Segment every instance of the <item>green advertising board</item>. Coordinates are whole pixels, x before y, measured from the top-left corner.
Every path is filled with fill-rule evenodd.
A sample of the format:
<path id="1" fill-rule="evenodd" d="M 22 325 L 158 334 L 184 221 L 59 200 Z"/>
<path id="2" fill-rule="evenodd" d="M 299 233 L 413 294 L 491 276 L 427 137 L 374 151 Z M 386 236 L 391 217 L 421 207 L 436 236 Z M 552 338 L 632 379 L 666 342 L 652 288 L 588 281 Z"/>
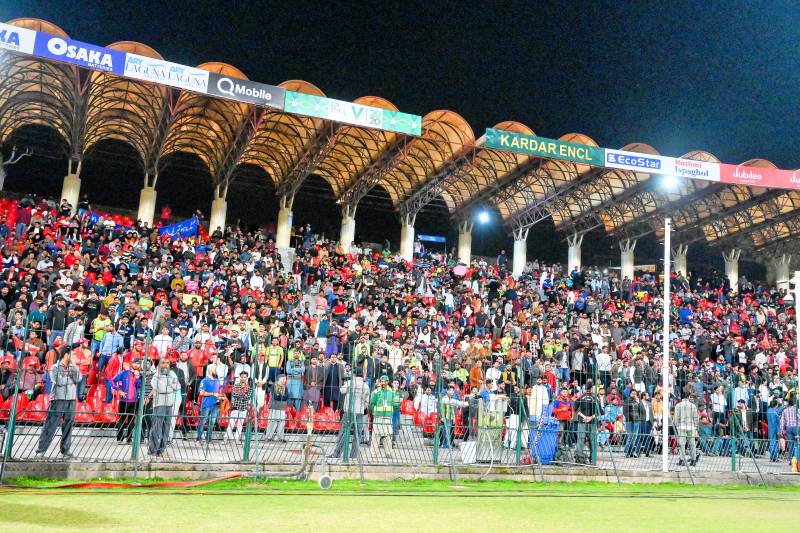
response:
<path id="1" fill-rule="evenodd" d="M 284 111 L 362 127 L 378 129 L 417 136 L 421 135 L 421 120 L 420 116 L 379 108 L 302 93 L 287 90 L 285 100 Z"/>
<path id="2" fill-rule="evenodd" d="M 595 147 L 552 139 L 523 134 L 490 128 L 486 130 L 485 139 L 485 147 L 516 152 L 534 156 L 565 160 L 597 166 L 604 166 L 604 148 Z"/>

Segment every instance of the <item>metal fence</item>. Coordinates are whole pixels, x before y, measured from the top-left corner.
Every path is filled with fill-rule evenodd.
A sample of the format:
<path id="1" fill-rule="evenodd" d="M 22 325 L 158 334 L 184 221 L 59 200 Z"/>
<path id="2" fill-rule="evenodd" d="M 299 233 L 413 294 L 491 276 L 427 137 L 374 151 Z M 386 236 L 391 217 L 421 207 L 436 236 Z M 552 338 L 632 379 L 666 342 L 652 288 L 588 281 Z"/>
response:
<path id="1" fill-rule="evenodd" d="M 136 465 L 151 462 L 192 463 L 200 462 L 249 464 L 263 470 L 274 464 L 293 465 L 301 464 L 307 445 L 332 464 L 359 463 L 363 465 L 424 466 L 448 465 L 525 466 L 552 468 L 579 466 L 618 471 L 661 471 L 662 439 L 660 433 L 615 432 L 602 425 L 560 422 L 550 417 L 529 418 L 489 411 L 481 403 L 476 414 L 467 408 L 456 411 L 451 417 L 414 411 L 407 400 L 393 419 L 370 419 L 367 415 L 336 411 L 330 407 L 314 409 L 306 404 L 299 413 L 291 406 L 279 414 L 265 406 L 235 419 L 228 414 L 203 416 L 191 402 L 176 415 L 155 413 L 148 407 L 120 410 L 115 403 L 105 404 L 97 395 L 66 410 L 56 410 L 43 394 L 31 401 L 19 394 L 16 404 L 0 409 L 0 418 L 6 425 L 3 461 L 35 461 L 130 462 Z M 686 471 L 690 476 L 698 472 L 746 472 L 762 475 L 790 472 L 792 455 L 800 453 L 800 448 L 781 438 L 771 439 L 749 434 L 732 436 L 712 434 L 704 430 L 693 442 L 671 432 L 668 444 L 669 469 Z"/>
<path id="2" fill-rule="evenodd" d="M 6 389 L 0 411 L 3 458 L 2 481 L 8 461 L 78 461 L 88 463 L 128 462 L 136 468 L 150 462 L 185 463 L 203 462 L 241 464 L 262 472 L 272 465 L 298 465 L 310 454 L 326 456 L 327 463 L 394 466 L 399 471 L 409 466 L 446 466 L 475 465 L 553 469 L 577 466 L 612 471 L 661 471 L 664 440 L 658 427 L 645 422 L 628 427 L 600 414 L 591 424 L 553 418 L 547 405 L 542 416 L 529 416 L 528 400 L 523 396 L 501 400 L 465 396 L 463 391 L 435 390 L 435 400 L 415 408 L 411 400 L 398 397 L 391 416 L 372 418 L 365 409 L 355 409 L 355 396 L 350 394 L 335 405 L 304 403 L 295 398 L 289 407 L 274 410 L 268 393 L 259 401 L 252 389 L 246 412 L 200 408 L 193 392 L 180 398 L 179 408 L 160 408 L 143 401 L 143 390 L 135 403 L 120 403 L 116 397 L 108 401 L 103 385 L 90 387 L 85 401 L 51 403 L 45 389 L 21 390 L 19 370 L 13 392 Z M 793 455 L 800 459 L 800 434 L 796 431 L 787 436 L 768 425 L 764 412 L 751 413 L 752 427 L 744 429 L 730 408 L 717 420 L 701 424 L 696 438 L 684 438 L 671 428 L 667 445 L 669 470 L 686 472 L 690 477 L 699 472 L 742 472 L 760 475 L 766 485 L 768 475 L 792 472 Z"/>

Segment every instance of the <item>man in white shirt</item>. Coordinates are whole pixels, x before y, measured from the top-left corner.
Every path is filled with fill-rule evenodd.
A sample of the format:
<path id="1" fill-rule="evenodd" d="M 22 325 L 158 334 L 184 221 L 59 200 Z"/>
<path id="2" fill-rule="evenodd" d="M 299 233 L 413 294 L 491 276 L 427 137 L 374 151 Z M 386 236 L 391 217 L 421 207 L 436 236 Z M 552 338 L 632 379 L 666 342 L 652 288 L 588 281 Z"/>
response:
<path id="1" fill-rule="evenodd" d="M 167 327 L 163 327 L 160 334 L 155 336 L 153 340 L 153 345 L 157 352 L 158 352 L 159 358 L 165 358 L 170 348 L 172 348 L 173 343 L 173 339 L 169 334 L 169 330 Z"/>
<path id="2" fill-rule="evenodd" d="M 531 389 L 531 393 L 528 399 L 528 404 L 529 416 L 541 416 L 545 413 L 546 409 L 550 402 L 548 387 L 543 384 L 542 377 L 540 374 L 536 379 L 536 384 Z"/>
<path id="3" fill-rule="evenodd" d="M 424 394 L 420 395 L 415 398 L 415 408 L 426 417 L 437 412 L 437 399 L 435 395 L 433 395 L 431 387 L 427 387 Z"/>
<path id="4" fill-rule="evenodd" d="M 494 363 L 493 366 L 486 371 L 485 378 L 488 385 L 489 390 L 493 392 L 497 390 L 498 383 L 501 377 L 501 372 L 500 367 L 502 363 L 502 360 L 498 358 Z"/>

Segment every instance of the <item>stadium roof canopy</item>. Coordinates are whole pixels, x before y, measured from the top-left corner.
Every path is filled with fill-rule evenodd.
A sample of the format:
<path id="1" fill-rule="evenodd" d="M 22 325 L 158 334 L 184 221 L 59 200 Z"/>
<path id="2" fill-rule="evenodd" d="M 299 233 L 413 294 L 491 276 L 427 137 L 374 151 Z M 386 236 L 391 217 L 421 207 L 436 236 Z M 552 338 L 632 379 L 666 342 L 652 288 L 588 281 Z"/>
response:
<path id="1" fill-rule="evenodd" d="M 168 156 L 181 152 L 194 154 L 207 168 L 218 196 L 224 196 L 242 164 L 262 168 L 265 180 L 269 180 L 288 206 L 305 179 L 314 173 L 328 182 L 342 208 L 351 210 L 378 184 L 386 190 L 400 218 L 412 221 L 420 210 L 440 197 L 453 219 L 468 224 L 475 208 L 494 207 L 510 231 L 523 231 L 549 218 L 560 232 L 579 234 L 600 227 L 619 242 L 652 234 L 661 237 L 664 216 L 673 217 L 674 241 L 685 243 L 703 241 L 712 245 L 770 255 L 800 251 L 793 237 L 800 229 L 800 193 L 687 179 L 668 189 L 651 173 L 594 167 L 574 162 L 536 157 L 488 148 L 463 118 L 453 111 L 437 110 L 423 116 L 421 137 L 343 124 L 217 98 L 0 50 L 0 142 L 6 142 L 16 129 L 29 125 L 48 125 L 63 138 L 71 162 L 79 166 L 100 140 L 115 139 L 132 145 L 143 172 L 145 186 L 154 186 Z M 66 33 L 52 23 L 36 19 L 14 19 L 9 24 L 66 37 Z M 162 55 L 145 44 L 122 40 L 107 47 L 160 59 Z M 245 79 L 245 73 L 228 64 L 207 61 L 197 68 Z M 317 86 L 302 80 L 288 80 L 279 85 L 294 92 L 325 96 Z M 376 96 L 356 98 L 355 103 L 396 111 L 390 100 Z M 530 127 L 515 121 L 503 121 L 493 128 L 535 136 Z M 585 134 L 569 133 L 558 140 L 595 147 L 599 145 Z M 684 154 L 683 158 L 716 163 L 715 156 L 700 150 Z M 622 149 L 647 154 L 659 153 L 646 143 L 632 143 Z M 753 159 L 742 164 L 759 168 L 775 168 L 769 160 Z"/>

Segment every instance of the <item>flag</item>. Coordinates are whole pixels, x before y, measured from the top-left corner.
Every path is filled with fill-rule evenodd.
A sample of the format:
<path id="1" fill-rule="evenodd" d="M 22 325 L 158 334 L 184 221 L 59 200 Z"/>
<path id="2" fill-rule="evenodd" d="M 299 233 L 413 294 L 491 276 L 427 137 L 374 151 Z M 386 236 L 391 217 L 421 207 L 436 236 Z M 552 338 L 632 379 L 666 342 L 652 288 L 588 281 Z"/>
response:
<path id="1" fill-rule="evenodd" d="M 159 228 L 159 235 L 162 236 L 166 235 L 173 239 L 178 237 L 179 232 L 180 234 L 180 238 L 184 238 L 196 236 L 198 234 L 199 222 L 196 216 L 192 218 L 170 225 Z"/>

